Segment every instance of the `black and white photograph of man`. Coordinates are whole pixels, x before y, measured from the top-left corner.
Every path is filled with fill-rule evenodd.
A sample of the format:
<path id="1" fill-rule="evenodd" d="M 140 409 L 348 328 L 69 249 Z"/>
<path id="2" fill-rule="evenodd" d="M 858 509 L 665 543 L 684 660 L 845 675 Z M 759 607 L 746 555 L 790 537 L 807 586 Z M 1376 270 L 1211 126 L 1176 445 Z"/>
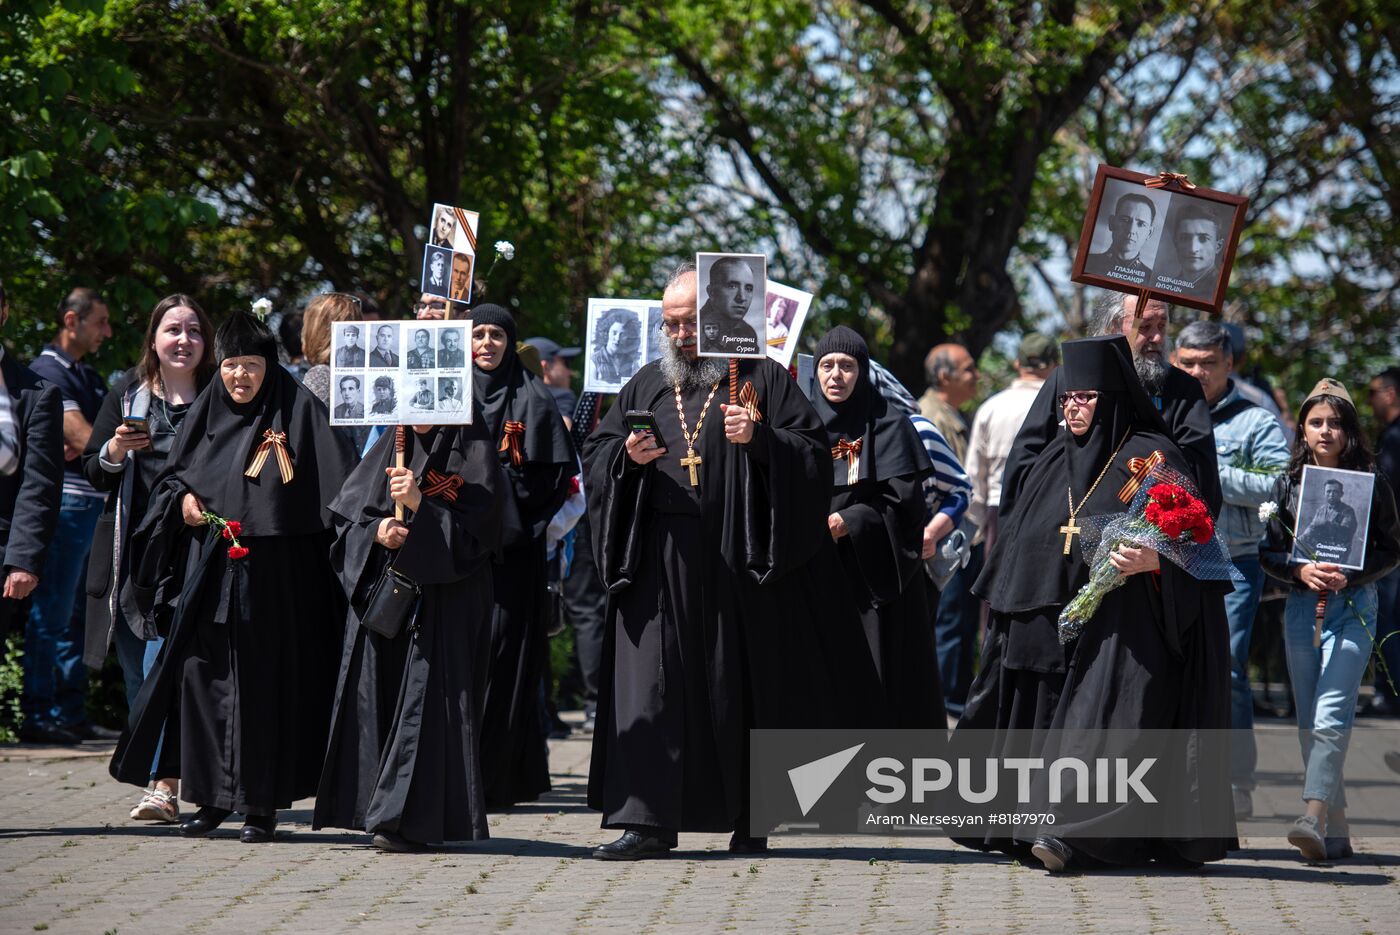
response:
<path id="1" fill-rule="evenodd" d="M 463 328 L 445 328 L 440 331 L 440 346 L 437 356 L 437 367 L 442 368 L 459 368 L 465 366 L 463 346 Z"/>
<path id="2" fill-rule="evenodd" d="M 430 245 L 425 248 L 421 285 L 421 292 L 446 298 L 450 290 L 450 278 L 453 256 L 452 250 Z"/>
<path id="3" fill-rule="evenodd" d="M 407 352 L 407 366 L 409 370 L 429 369 L 435 367 L 435 357 L 432 345 L 432 336 L 428 329 L 420 328 L 414 331 L 414 347 Z"/>
<path id="4" fill-rule="evenodd" d="M 765 347 L 759 336 L 764 332 L 766 281 L 766 257 L 762 255 L 699 253 L 697 257 L 699 284 L 697 320 L 700 331 L 697 352 L 702 356 L 765 357 Z"/>
<path id="5" fill-rule="evenodd" d="M 613 393 L 628 381 L 640 366 L 640 312 L 631 308 L 616 307 L 603 310 L 598 313 L 591 332 L 586 364 L 596 385 L 613 387 Z"/>
<path id="6" fill-rule="evenodd" d="M 439 391 L 437 409 L 441 412 L 461 412 L 464 405 L 462 390 L 462 381 L 458 378 L 439 378 L 438 383 Z"/>
<path id="7" fill-rule="evenodd" d="M 435 207 L 432 224 L 430 243 L 435 246 L 453 249 L 457 225 L 452 206 L 438 204 Z"/>
<path id="8" fill-rule="evenodd" d="M 1365 551 L 1375 474 L 1305 465 L 1298 503 L 1298 538 L 1292 557 L 1295 562 L 1319 562 L 1335 564 L 1343 568 L 1358 570 L 1365 566 Z"/>
<path id="9" fill-rule="evenodd" d="M 1205 204 L 1200 200 L 1177 195 L 1167 216 L 1168 235 L 1158 253 L 1159 261 L 1152 285 L 1153 289 L 1208 299 L 1214 296 L 1221 273 L 1232 212 L 1229 208 Z"/>
<path id="10" fill-rule="evenodd" d="M 466 303 L 470 302 L 472 290 L 472 274 L 474 258 L 472 254 L 459 252 L 453 255 L 451 270 L 451 276 L 448 297 L 455 302 Z"/>
<path id="11" fill-rule="evenodd" d="M 409 399 L 409 408 L 421 411 L 432 411 L 434 407 L 434 396 L 430 378 L 421 377 L 416 379 L 416 385 Z"/>
<path id="12" fill-rule="evenodd" d="M 340 327 L 340 345 L 336 353 L 335 363 L 337 367 L 345 368 L 365 366 L 365 349 L 359 344 L 360 338 L 360 326 L 355 324 L 348 324 Z"/>
<path id="13" fill-rule="evenodd" d="M 374 347 L 370 350 L 369 363 L 370 368 L 396 368 L 399 364 L 399 356 L 396 349 L 397 345 L 397 326 L 390 324 L 380 324 L 374 328 Z"/>
<path id="14" fill-rule="evenodd" d="M 1135 285 L 1146 286 L 1156 257 L 1162 217 L 1169 195 L 1149 189 L 1140 184 L 1117 179 L 1109 179 L 1105 185 L 1096 222 L 1094 236 L 1084 268 L 1084 273 L 1100 276 Z"/>
<path id="15" fill-rule="evenodd" d="M 364 407 L 362 385 L 359 377 L 347 375 L 341 377 L 338 382 L 338 396 L 339 402 L 335 409 L 335 415 L 337 419 L 362 419 L 364 415 Z"/>
<path id="16" fill-rule="evenodd" d="M 394 378 L 387 376 L 378 376 L 374 381 L 372 388 L 374 397 L 370 410 L 371 414 L 377 416 L 391 416 L 395 414 L 397 409 L 397 394 Z"/>

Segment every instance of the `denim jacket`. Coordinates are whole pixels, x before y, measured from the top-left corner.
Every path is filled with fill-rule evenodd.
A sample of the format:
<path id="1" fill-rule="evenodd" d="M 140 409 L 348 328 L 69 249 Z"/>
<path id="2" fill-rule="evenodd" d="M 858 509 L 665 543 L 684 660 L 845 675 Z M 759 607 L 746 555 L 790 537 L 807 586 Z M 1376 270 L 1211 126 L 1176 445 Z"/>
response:
<path id="1" fill-rule="evenodd" d="M 1242 397 L 1232 379 L 1224 395 L 1211 408 L 1220 483 L 1223 501 L 1218 526 L 1232 558 L 1252 557 L 1257 555 L 1266 527 L 1258 518 L 1258 507 L 1270 498 L 1278 473 L 1286 469 L 1290 455 L 1281 424 L 1266 410 L 1255 405 L 1240 410 L 1238 406 L 1222 420 L 1218 416 Z"/>

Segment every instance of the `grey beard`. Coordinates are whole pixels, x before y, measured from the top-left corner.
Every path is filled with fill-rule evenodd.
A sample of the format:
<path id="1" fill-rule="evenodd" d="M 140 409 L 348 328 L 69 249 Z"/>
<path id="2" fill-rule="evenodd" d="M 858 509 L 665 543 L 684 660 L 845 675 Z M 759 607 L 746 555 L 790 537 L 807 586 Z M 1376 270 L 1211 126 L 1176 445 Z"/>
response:
<path id="1" fill-rule="evenodd" d="M 1162 358 L 1148 355 L 1138 355 L 1134 362 L 1135 370 L 1147 394 L 1151 396 L 1157 396 L 1161 395 L 1167 371 L 1167 365 Z"/>
<path id="2" fill-rule="evenodd" d="M 663 354 L 658 364 L 665 379 L 673 386 L 677 385 L 684 391 L 706 388 L 714 384 L 724 376 L 726 368 L 725 361 L 720 358 L 698 357 L 692 359 L 685 355 L 672 339 L 663 343 Z"/>

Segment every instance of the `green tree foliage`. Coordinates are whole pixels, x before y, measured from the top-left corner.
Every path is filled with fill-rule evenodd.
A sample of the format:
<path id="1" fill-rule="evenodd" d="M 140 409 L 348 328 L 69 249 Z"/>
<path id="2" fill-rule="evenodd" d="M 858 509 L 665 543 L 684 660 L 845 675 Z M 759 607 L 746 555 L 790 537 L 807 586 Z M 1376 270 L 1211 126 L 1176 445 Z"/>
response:
<path id="1" fill-rule="evenodd" d="M 480 210 L 483 270 L 497 238 L 515 242 L 518 259 L 497 266 L 487 292 L 522 311 L 523 327 L 559 330 L 570 324 L 583 298 L 618 280 L 644 287 L 662 275 L 655 262 L 685 211 L 685 199 L 657 198 L 671 178 L 696 177 L 692 159 L 655 133 L 659 104 L 650 89 L 651 62 L 625 44 L 604 4 L 531 0 L 506 4 L 239 0 L 172 4 L 139 0 L 113 0 L 79 11 L 36 2 L 7 14 L 25 97 L 13 97 L 15 153 L 5 140 L 5 159 L 54 184 L 3 198 L 17 256 L 39 248 L 30 275 L 10 274 L 22 314 L 55 304 L 64 285 L 77 279 L 110 287 L 131 281 L 120 312 L 138 321 L 159 294 L 179 288 L 201 296 L 215 313 L 267 293 L 281 306 L 322 287 L 366 290 L 394 312 L 403 313 L 414 300 L 430 204 L 439 200 Z M 50 60 L 65 61 L 83 83 L 66 86 L 47 77 Z M 63 127 L 44 134 L 44 105 Z"/>

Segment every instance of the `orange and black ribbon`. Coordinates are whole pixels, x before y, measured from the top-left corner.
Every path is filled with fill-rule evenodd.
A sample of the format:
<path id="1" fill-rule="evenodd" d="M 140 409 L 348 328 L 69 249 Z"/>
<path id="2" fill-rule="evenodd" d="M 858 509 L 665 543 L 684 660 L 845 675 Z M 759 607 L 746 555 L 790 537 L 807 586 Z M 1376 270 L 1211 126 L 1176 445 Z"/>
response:
<path id="1" fill-rule="evenodd" d="M 445 475 L 433 469 L 429 469 L 426 473 L 422 493 L 427 496 L 435 496 L 450 502 L 455 502 L 458 498 L 460 489 L 464 484 L 464 479 L 457 475 Z"/>
<path id="2" fill-rule="evenodd" d="M 1162 188 L 1174 183 L 1187 190 L 1193 190 L 1197 188 L 1196 184 L 1190 181 L 1186 174 L 1182 173 L 1161 172 L 1158 176 L 1144 180 L 1144 186 L 1151 188 Z"/>
<path id="3" fill-rule="evenodd" d="M 1165 459 L 1162 451 L 1156 450 L 1147 458 L 1130 458 L 1127 464 L 1131 477 L 1119 492 L 1118 497 L 1122 503 L 1130 503 L 1136 495 L 1143 484 L 1156 468 L 1164 463 Z"/>
<path id="4" fill-rule="evenodd" d="M 467 212 L 460 208 L 453 208 L 454 212 L 461 228 L 468 242 L 469 248 L 469 252 L 475 254 L 477 246 L 476 235 L 469 221 Z"/>
<path id="5" fill-rule="evenodd" d="M 525 430 L 525 423 L 517 421 L 505 421 L 503 428 L 503 434 L 498 451 L 509 452 L 512 465 L 518 467 L 523 463 L 523 456 L 522 441 Z"/>
<path id="6" fill-rule="evenodd" d="M 762 416 L 759 410 L 759 400 L 756 390 L 751 381 L 746 381 L 739 393 L 739 403 L 747 410 L 752 422 L 762 422 Z"/>
<path id="7" fill-rule="evenodd" d="M 863 444 L 863 439 L 858 439 L 853 442 L 843 438 L 831 449 L 833 460 L 847 459 L 848 465 L 848 484 L 854 484 L 858 482 L 859 457 Z"/>
<path id="8" fill-rule="evenodd" d="M 252 460 L 245 472 L 245 477 L 254 478 L 259 476 L 266 462 L 270 452 L 275 452 L 278 468 L 284 485 L 293 480 L 294 474 L 290 453 L 286 445 L 287 436 L 285 432 L 279 432 L 269 429 L 264 432 L 263 440 L 255 452 Z"/>

